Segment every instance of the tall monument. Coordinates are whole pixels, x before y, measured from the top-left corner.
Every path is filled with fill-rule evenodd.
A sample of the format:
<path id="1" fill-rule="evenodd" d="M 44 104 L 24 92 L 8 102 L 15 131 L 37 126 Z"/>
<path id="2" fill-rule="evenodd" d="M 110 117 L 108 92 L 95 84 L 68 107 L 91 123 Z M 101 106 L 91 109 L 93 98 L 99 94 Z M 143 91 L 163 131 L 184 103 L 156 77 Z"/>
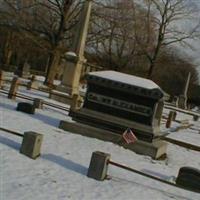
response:
<path id="1" fill-rule="evenodd" d="M 184 88 L 183 95 L 181 95 L 179 96 L 178 107 L 183 109 L 187 109 L 187 95 L 189 87 L 189 85 L 191 77 L 191 73 L 189 72 L 186 83 Z"/>
<path id="2" fill-rule="evenodd" d="M 82 9 L 77 26 L 75 35 L 72 47 L 69 52 L 68 51 L 65 55 L 66 63 L 64 70 L 62 81 L 60 85 L 57 88 L 58 91 L 66 93 L 70 96 L 74 94 L 78 94 L 79 92 L 79 83 L 81 75 L 82 69 L 83 64 L 87 61 L 86 60 L 84 56 L 85 45 L 88 31 L 90 17 L 91 13 L 92 1 L 90 0 L 86 0 L 82 8 Z M 56 93 L 56 91 L 53 92 Z"/>

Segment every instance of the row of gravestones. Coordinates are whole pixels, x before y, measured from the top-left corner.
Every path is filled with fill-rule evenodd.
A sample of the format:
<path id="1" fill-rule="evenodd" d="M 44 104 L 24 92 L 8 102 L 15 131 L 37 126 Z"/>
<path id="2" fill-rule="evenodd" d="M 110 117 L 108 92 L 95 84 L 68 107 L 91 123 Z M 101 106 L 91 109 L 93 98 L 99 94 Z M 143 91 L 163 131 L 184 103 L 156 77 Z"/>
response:
<path id="1" fill-rule="evenodd" d="M 18 88 L 20 84 L 20 81 L 18 77 L 16 76 L 14 76 L 12 80 L 11 85 L 9 92 L 9 97 L 10 99 L 14 99 L 17 92 Z M 37 83 L 35 81 L 35 76 L 33 75 L 30 79 L 30 80 L 27 84 L 27 89 L 29 90 L 35 86 L 37 87 Z M 3 82 L 5 81 L 4 78 L 4 73 L 1 69 L 0 72 L 0 88 L 4 87 L 3 86 Z"/>
<path id="2" fill-rule="evenodd" d="M 35 159 L 40 155 L 40 151 L 43 138 L 43 135 L 35 132 L 30 131 L 32 132 L 25 132 L 23 136 L 22 134 L 23 139 L 22 144 L 19 152 L 33 159 Z M 18 103 L 16 110 L 19 111 L 21 111 L 30 114 L 34 114 L 36 108 L 41 109 L 43 108 L 43 102 L 41 99 L 35 98 L 32 104 L 26 102 L 22 102 Z M 19 81 L 18 77 L 14 77 L 12 81 L 8 95 L 8 98 L 13 99 L 15 99 L 20 81 Z M 35 79 L 35 77 L 33 76 L 30 81 L 27 85 L 27 89 L 31 89 L 33 83 Z M 3 73 L 4 72 L 0 71 L 0 87 L 2 86 L 3 78 Z"/>
<path id="3" fill-rule="evenodd" d="M 42 146 L 43 135 L 35 132 L 25 132 L 23 136 L 23 139 L 22 144 L 19 152 L 33 159 L 36 159 L 40 154 L 41 144 Z M 25 102 L 22 102 L 18 103 L 16 110 L 30 114 L 34 114 L 36 108 L 41 109 L 43 108 L 43 101 L 40 99 L 35 98 L 33 104 Z"/>
<path id="4" fill-rule="evenodd" d="M 101 181 L 105 180 L 107 177 L 107 173 L 109 164 L 113 164 L 118 167 L 137 173 L 144 176 L 158 180 L 159 178 L 150 175 L 131 168 L 112 161 L 110 161 L 111 155 L 103 152 L 95 151 L 97 152 L 93 152 L 90 163 L 88 171 L 87 176 L 96 180 Z M 181 167 L 178 174 L 177 178 L 175 179 L 176 183 L 176 185 L 182 188 L 194 191 L 199 193 L 200 191 L 200 170 L 190 167 Z M 160 180 L 162 182 L 163 182 L 161 178 Z M 167 182 L 166 180 L 165 183 Z"/>
<path id="5" fill-rule="evenodd" d="M 22 153 L 29 156 L 30 157 L 35 158 L 40 155 L 40 149 L 42 138 L 41 136 L 35 137 L 38 134 L 34 134 L 28 133 L 30 134 L 25 134 L 24 137 L 20 151 Z M 34 105 L 26 103 L 19 103 L 17 107 L 17 110 L 25 112 L 32 114 L 34 114 L 34 109 L 35 109 Z M 94 96 L 94 93 L 90 93 L 90 95 L 88 98 L 90 101 L 95 102 L 102 100 L 106 101 L 105 100 L 110 102 L 111 100 L 114 101 L 113 99 L 109 98 L 109 99 L 104 96 L 103 98 L 102 95 L 98 95 Z M 182 176 L 183 179 L 183 176 L 187 178 L 187 173 L 184 172 L 186 171 L 182 169 L 179 174 L 182 174 L 181 178 Z M 140 109 L 143 108 L 143 110 L 142 111 L 145 116 L 148 114 L 148 109 L 142 107 Z M 88 176 L 92 175 L 91 174 L 92 165 L 90 165 L 88 173 Z M 104 162 L 105 159 L 100 161 L 100 164 L 104 164 L 102 165 L 104 166 L 108 164 Z M 172 116 L 169 118 L 174 118 L 174 114 L 172 114 L 168 116 Z M 30 146 L 34 147 L 35 145 L 36 143 L 36 149 L 32 148 L 30 148 Z M 96 162 L 92 161 L 90 162 L 96 165 Z M 103 168 L 100 170 L 105 172 L 105 168 Z M 118 103 L 116 99 L 115 100 L 115 104 Z M 135 109 L 134 112 L 136 112 L 136 106 L 134 108 Z M 152 95 L 157 95 L 156 93 Z M 98 168 L 99 166 L 99 164 L 97 164 Z M 131 106 L 133 107 L 133 105 L 128 105 Z M 29 138 L 30 139 L 25 139 L 25 138 Z M 179 178 L 180 181 L 182 179 L 180 178 Z M 198 183 L 197 186 L 198 187 L 199 187 Z M 144 95 L 147 93 L 143 94 Z M 105 103 L 104 101 L 103 104 Z M 36 152 L 35 154 L 33 153 Z M 145 90 L 144 92 L 146 92 Z M 138 109 L 140 108 L 137 108 Z M 26 135 L 28 136 L 25 136 Z M 36 139 L 37 138 L 39 139 Z M 37 145 L 38 144 L 40 145 Z M 199 173 L 198 174 L 199 176 Z"/>

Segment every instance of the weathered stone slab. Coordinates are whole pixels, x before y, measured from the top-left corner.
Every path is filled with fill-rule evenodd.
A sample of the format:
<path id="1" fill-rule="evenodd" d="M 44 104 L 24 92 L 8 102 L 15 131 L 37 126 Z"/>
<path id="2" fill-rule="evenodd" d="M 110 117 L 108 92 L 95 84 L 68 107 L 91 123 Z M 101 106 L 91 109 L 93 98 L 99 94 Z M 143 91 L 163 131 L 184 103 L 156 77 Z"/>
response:
<path id="1" fill-rule="evenodd" d="M 25 132 L 24 135 L 22 143 L 20 150 L 20 154 L 21 153 L 33 159 L 36 159 L 39 155 L 40 157 L 40 153 L 43 137 L 43 135 L 35 132 Z"/>
<path id="2" fill-rule="evenodd" d="M 25 102 L 21 102 L 19 103 L 18 104 L 16 110 L 19 111 L 24 112 L 30 114 L 34 114 L 35 112 L 35 108 L 33 104 Z"/>
<path id="3" fill-rule="evenodd" d="M 110 154 L 107 154 L 102 152 L 96 151 L 97 152 L 93 152 L 91 159 L 90 164 L 88 171 L 87 176 L 94 179 L 102 181 L 103 180 L 106 178 L 108 169 L 108 162 L 110 158 Z"/>
<path id="4" fill-rule="evenodd" d="M 112 142 L 118 144 L 121 139 L 121 135 L 111 131 L 102 129 L 84 124 L 80 123 L 74 122 L 61 121 L 59 127 L 60 128 L 64 130 L 83 135 L 84 136 L 100 139 L 100 140 Z M 159 140 L 155 140 L 150 143 L 139 140 L 138 140 L 133 144 L 124 144 L 126 143 L 120 144 L 120 145 L 135 152 L 139 154 L 151 156 L 154 159 L 158 159 L 164 155 L 166 154 L 167 144 L 168 143 Z"/>

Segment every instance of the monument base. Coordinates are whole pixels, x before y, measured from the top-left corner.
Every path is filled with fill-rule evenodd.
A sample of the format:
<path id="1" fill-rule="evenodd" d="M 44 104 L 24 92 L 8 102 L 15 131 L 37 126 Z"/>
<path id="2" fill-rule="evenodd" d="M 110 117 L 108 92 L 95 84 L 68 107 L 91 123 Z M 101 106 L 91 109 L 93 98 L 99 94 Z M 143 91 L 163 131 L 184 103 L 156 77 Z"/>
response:
<path id="1" fill-rule="evenodd" d="M 131 150 L 139 154 L 146 155 L 151 157 L 154 159 L 158 159 L 166 154 L 167 147 L 167 143 L 158 139 L 153 140 L 151 143 L 142 141 L 143 140 L 138 140 L 133 144 L 128 144 L 121 142 L 122 140 L 122 136 L 111 131 L 105 130 L 91 126 L 80 123 L 75 122 L 61 121 L 59 127 L 60 128 L 64 130 L 79 134 L 85 136 L 100 139 L 100 140 L 112 142 L 119 145 L 123 146 L 123 147 Z"/>
<path id="2" fill-rule="evenodd" d="M 160 128 L 157 126 L 150 126 L 139 123 L 134 122 L 127 119 L 121 118 L 103 113 L 102 113 L 84 108 L 82 108 L 78 110 L 74 110 L 70 109 L 69 116 L 71 116 L 74 121 L 84 124 L 113 132 L 120 135 L 128 128 L 131 128 L 134 132 L 134 133 L 139 140 L 151 143 L 155 138 L 159 138 L 163 135 L 160 131 Z"/>

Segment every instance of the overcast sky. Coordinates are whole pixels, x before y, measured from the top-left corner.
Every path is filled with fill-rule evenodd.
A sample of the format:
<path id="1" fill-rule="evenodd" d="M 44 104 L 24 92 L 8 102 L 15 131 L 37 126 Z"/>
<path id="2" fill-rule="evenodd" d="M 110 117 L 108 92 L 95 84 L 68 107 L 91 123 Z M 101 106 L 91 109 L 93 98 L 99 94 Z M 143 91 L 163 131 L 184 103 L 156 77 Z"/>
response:
<path id="1" fill-rule="evenodd" d="M 186 53 L 188 53 L 192 58 L 194 62 L 194 63 L 198 65 L 199 77 L 200 80 L 200 37 L 199 40 L 192 41 L 191 43 L 195 50 L 194 51 L 187 49 L 185 49 Z M 197 16 L 196 21 L 197 19 L 196 23 L 198 23 L 199 20 L 200 22 L 200 0 L 189 0 L 187 1 L 191 4 L 194 4 L 197 8 L 198 6 L 199 12 L 199 16 Z"/>

